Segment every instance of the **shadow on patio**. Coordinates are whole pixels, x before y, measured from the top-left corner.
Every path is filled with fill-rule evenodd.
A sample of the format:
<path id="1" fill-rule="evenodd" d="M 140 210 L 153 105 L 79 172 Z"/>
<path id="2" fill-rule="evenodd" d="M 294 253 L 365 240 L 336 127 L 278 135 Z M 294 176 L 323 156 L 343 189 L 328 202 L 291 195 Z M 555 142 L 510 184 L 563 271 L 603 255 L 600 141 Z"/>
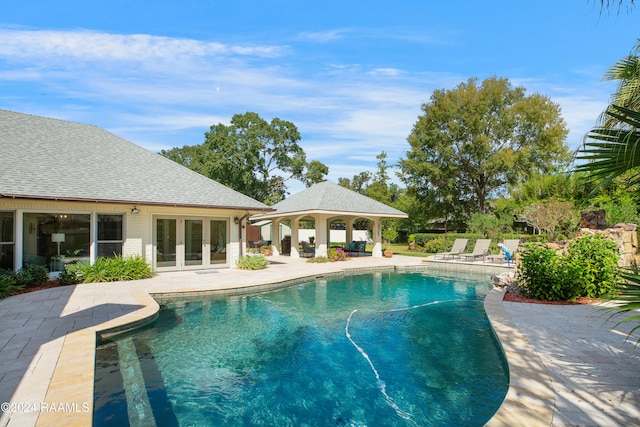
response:
<path id="1" fill-rule="evenodd" d="M 34 403 L 38 409 L 44 400 L 62 348 L 68 333 L 94 327 L 108 321 L 134 312 L 143 307 L 139 305 L 115 304 L 101 304 L 67 314 L 63 313 L 71 301 L 77 286 L 65 286 L 31 293 L 27 293 L 0 300 L 0 402 L 21 403 Z M 22 411 L 10 412 L 3 411 L 0 426 L 4 426 L 11 420 L 27 418 L 34 423 L 39 414 Z"/>

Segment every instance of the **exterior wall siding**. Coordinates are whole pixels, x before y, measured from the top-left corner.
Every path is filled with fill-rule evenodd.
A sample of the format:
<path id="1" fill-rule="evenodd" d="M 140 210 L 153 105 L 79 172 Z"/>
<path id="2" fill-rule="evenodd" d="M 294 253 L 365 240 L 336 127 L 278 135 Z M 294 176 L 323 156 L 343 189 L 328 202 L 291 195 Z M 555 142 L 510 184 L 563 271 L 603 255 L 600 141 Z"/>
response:
<path id="1" fill-rule="evenodd" d="M 234 266 L 240 254 L 239 233 L 239 226 L 234 223 L 234 217 L 242 217 L 246 211 L 219 209 L 160 206 L 150 205 L 138 205 L 139 214 L 131 214 L 134 204 L 96 203 L 0 198 L 0 211 L 11 211 L 15 213 L 14 222 L 14 235 L 16 264 L 22 257 L 22 215 L 26 212 L 89 214 L 94 222 L 97 214 L 123 214 L 123 256 L 142 255 L 152 266 L 154 259 L 154 221 L 157 216 L 176 217 L 202 218 L 206 221 L 210 219 L 224 220 L 228 223 L 227 236 L 227 264 L 215 264 L 211 268 Z M 94 235 L 91 236 L 92 248 L 95 248 Z M 243 232 L 243 244 L 246 239 Z M 95 224 L 91 228 L 95 232 Z"/>

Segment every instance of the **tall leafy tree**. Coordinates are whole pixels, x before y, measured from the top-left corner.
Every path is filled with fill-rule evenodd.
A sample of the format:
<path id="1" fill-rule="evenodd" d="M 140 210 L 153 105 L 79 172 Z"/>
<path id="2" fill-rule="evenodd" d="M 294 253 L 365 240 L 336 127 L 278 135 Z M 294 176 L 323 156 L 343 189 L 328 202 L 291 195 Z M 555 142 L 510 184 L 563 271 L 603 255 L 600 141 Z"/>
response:
<path id="1" fill-rule="evenodd" d="M 387 162 L 387 153 L 383 151 L 376 156 L 377 161 L 377 168 L 374 173 L 363 171 L 356 175 L 351 179 L 342 177 L 338 179 L 338 184 L 383 203 L 392 206 L 399 196 L 400 191 L 397 185 L 389 182 L 390 178 L 388 170 L 395 166 L 390 166 Z"/>
<path id="2" fill-rule="evenodd" d="M 368 185 L 371 180 L 371 173 L 367 171 L 363 171 L 356 175 L 354 175 L 352 179 L 342 177 L 338 178 L 338 183 L 339 185 L 352 190 L 361 194 L 366 194 L 366 190 Z"/>
<path id="3" fill-rule="evenodd" d="M 389 169 L 396 166 L 387 164 L 387 153 L 383 151 L 376 156 L 377 161 L 377 168 L 374 173 L 363 171 L 356 175 L 351 179 L 342 177 L 338 179 L 338 184 L 385 204 L 398 208 L 397 204 L 404 194 L 395 183 L 390 183 Z M 395 230 L 399 229 L 400 220 L 394 220 L 388 219 L 383 221 L 382 226 L 384 230 L 394 229 Z M 368 220 L 363 221 L 359 220 L 355 223 L 357 228 L 365 228 Z M 403 198 L 403 208 L 406 208 L 411 199 Z"/>
<path id="4" fill-rule="evenodd" d="M 328 166 L 317 160 L 313 160 L 307 164 L 307 170 L 302 178 L 302 180 L 308 188 L 314 184 L 325 181 L 325 176 L 328 174 L 329 170 Z"/>
<path id="5" fill-rule="evenodd" d="M 365 194 L 369 197 L 373 199 L 392 206 L 398 196 L 399 189 L 398 191 L 397 185 L 389 182 L 390 179 L 388 171 L 390 167 L 387 162 L 387 153 L 383 151 L 378 155 L 376 157 L 378 161 L 376 171 L 373 175 L 373 181 L 366 186 Z"/>
<path id="6" fill-rule="evenodd" d="M 493 77 L 480 82 L 475 77 L 450 90 L 434 90 L 429 102 L 422 105 L 423 114 L 419 116 L 408 139 L 411 148 L 400 162 L 402 173 L 401 177 L 413 194 L 429 209 L 441 219 L 467 217 L 474 212 L 487 213 L 489 199 L 506 190 L 507 185 L 523 181 L 532 173 L 549 173 L 565 166 L 571 157 L 565 140 L 568 130 L 560 114 L 560 108 L 548 98 L 539 94 L 525 95 L 525 88 L 512 86 L 508 79 Z"/>
<path id="7" fill-rule="evenodd" d="M 290 179 L 300 180 L 309 185 L 323 180 L 328 171 L 328 167 L 318 161 L 307 162 L 305 152 L 299 145 L 300 135 L 295 125 L 291 122 L 275 118 L 268 122 L 260 117 L 257 113 L 249 112 L 233 116 L 229 125 L 219 124 L 211 126 L 209 132 L 205 133 L 204 144 L 160 151 L 162 155 L 253 198 L 269 204 L 275 203 L 283 199 L 286 194 L 286 181 Z"/>

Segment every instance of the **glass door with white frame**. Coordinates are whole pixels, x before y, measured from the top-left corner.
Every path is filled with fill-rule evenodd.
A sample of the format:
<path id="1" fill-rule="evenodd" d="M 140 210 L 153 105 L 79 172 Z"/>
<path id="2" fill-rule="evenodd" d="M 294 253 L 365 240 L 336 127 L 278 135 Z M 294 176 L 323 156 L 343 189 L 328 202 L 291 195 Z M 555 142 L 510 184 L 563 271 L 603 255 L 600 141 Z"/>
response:
<path id="1" fill-rule="evenodd" d="M 198 266 L 203 267 L 203 249 L 205 242 L 203 232 L 203 221 L 198 219 L 184 219 L 184 265 L 191 267 Z"/>
<path id="2" fill-rule="evenodd" d="M 229 221 L 225 219 L 215 219 L 180 217 L 172 217 L 168 218 L 156 217 L 155 222 L 156 266 L 159 270 L 175 270 L 217 267 L 228 264 L 227 248 L 228 240 L 228 227 Z"/>
<path id="3" fill-rule="evenodd" d="M 227 226 L 228 222 L 225 220 L 210 220 L 209 224 L 210 228 L 209 238 L 210 244 L 210 264 L 212 265 L 227 264 Z"/>
<path id="4" fill-rule="evenodd" d="M 160 268 L 170 267 L 177 268 L 177 220 L 172 218 L 156 218 L 156 266 Z"/>

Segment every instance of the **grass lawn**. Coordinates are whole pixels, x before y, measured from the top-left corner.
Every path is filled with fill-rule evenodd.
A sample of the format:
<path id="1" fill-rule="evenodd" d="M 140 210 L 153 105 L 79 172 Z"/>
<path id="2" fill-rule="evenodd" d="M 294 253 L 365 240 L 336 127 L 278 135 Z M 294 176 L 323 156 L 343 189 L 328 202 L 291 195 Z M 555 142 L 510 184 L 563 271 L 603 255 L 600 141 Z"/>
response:
<path id="1" fill-rule="evenodd" d="M 432 255 L 431 253 L 417 252 L 412 252 L 408 251 L 408 244 L 404 243 L 395 243 L 388 245 L 383 243 L 382 248 L 385 249 L 388 247 L 391 249 L 394 254 L 401 255 L 421 257 L 426 257 Z M 367 244 L 366 250 L 370 252 L 373 249 L 373 245 Z"/>

